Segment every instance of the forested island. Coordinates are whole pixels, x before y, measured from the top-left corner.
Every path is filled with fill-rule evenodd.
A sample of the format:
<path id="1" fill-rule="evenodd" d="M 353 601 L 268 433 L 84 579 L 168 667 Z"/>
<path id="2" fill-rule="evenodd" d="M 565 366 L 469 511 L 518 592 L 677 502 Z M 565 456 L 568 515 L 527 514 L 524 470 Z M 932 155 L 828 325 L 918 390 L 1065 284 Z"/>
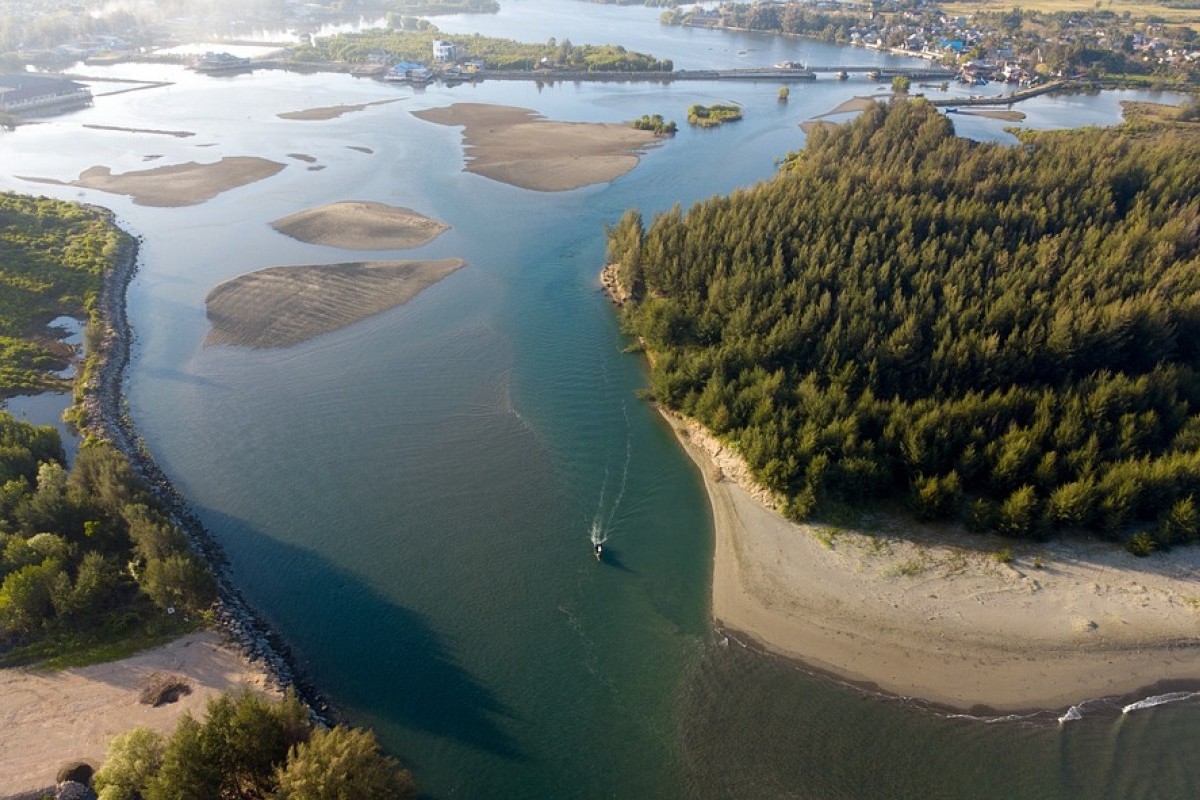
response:
<path id="1" fill-rule="evenodd" d="M 1200 525 L 1195 499 L 1200 484 L 1200 129 L 1181 120 L 1059 132 L 1022 132 L 1019 146 L 972 142 L 955 136 L 952 123 L 923 100 L 869 106 L 852 125 L 814 131 L 805 150 L 789 157 L 775 180 L 658 217 L 647 227 L 634 209 L 609 231 L 609 256 L 629 297 L 624 320 L 653 356 L 650 393 L 655 401 L 694 417 L 745 456 L 758 480 L 783 498 L 787 515 L 798 520 L 851 504 L 905 501 L 919 518 L 961 520 L 974 529 L 1034 539 L 1071 528 L 1099 533 L 1141 553 L 1196 538 Z"/>
<path id="2" fill-rule="evenodd" d="M 542 45 L 473 34 L 469 36 L 454 36 L 453 40 L 459 59 L 464 61 L 479 60 L 492 69 L 529 69 L 554 67 L 560 69 L 594 71 L 652 71 L 669 72 L 674 68 L 671 60 L 659 60 L 650 55 L 629 51 L 618 45 L 574 45 L 568 40 L 559 41 L 552 39 Z M 297 47 L 292 57 L 299 62 L 331 62 L 364 63 L 375 53 L 385 52 L 398 59 L 420 61 L 427 59 L 434 40 L 442 36 L 435 26 L 425 23 L 417 30 L 392 28 L 367 30 L 360 33 L 345 33 L 315 39 L 311 44 Z"/>

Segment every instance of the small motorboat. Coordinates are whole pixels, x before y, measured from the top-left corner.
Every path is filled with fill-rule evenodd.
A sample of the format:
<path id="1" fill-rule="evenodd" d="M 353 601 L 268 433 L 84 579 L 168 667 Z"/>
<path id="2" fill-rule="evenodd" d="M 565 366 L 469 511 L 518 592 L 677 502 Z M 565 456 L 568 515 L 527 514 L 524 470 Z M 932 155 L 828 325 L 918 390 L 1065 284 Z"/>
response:
<path id="1" fill-rule="evenodd" d="M 602 543 L 594 543 L 594 554 L 597 561 L 600 561 L 602 558 Z"/>

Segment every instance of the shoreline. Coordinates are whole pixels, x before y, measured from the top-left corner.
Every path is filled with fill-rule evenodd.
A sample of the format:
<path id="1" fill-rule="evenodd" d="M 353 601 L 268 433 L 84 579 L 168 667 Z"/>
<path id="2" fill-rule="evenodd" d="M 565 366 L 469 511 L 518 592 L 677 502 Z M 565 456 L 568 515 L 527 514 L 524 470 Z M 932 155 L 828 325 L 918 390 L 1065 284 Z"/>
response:
<path id="1" fill-rule="evenodd" d="M 1035 543 L 969 536 L 946 526 L 933 526 L 881 513 L 855 531 L 821 522 L 791 523 L 774 510 L 772 494 L 754 485 L 744 461 L 696 422 L 656 405 L 687 455 L 699 469 L 712 513 L 714 537 L 711 613 L 715 628 L 749 639 L 753 646 L 870 691 L 925 701 L 936 707 L 982 715 L 1065 709 L 1099 698 L 1143 699 L 1160 686 L 1200 686 L 1200 548 L 1138 560 L 1108 543 L 1063 540 Z M 623 303 L 611 293 L 613 270 L 607 266 L 601 283 L 615 304 Z"/>
<path id="2" fill-rule="evenodd" d="M 236 589 L 226 569 L 228 562 L 219 545 L 192 510 L 188 501 L 163 473 L 136 430 L 125 403 L 122 387 L 134 336 L 126 314 L 127 289 L 137 272 L 141 237 L 133 235 L 120 226 L 111 210 L 104 209 L 112 223 L 122 230 L 125 240 L 112 267 L 103 274 L 96 306 L 103 328 L 89 387 L 81 401 L 82 433 L 94 433 L 104 438 L 129 459 L 132 469 L 144 480 L 152 493 L 164 506 L 173 523 L 185 533 L 194 552 L 203 560 L 217 584 L 216 628 L 237 648 L 243 660 L 267 673 L 272 687 L 282 692 L 291 689 L 308 708 L 314 718 L 328 725 L 340 721 L 340 715 L 302 673 L 289 647 Z"/>

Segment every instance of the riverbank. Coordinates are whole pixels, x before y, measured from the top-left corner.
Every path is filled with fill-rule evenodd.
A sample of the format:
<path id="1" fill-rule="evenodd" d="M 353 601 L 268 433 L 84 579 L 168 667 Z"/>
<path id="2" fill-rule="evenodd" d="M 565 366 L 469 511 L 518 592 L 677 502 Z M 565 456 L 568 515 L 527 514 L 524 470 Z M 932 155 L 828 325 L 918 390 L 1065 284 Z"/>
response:
<path id="1" fill-rule="evenodd" d="M 246 661 L 217 631 L 206 631 L 185 636 L 169 644 L 120 661 L 50 672 L 29 668 L 0 670 L 0 751 L 3 755 L 3 768 L 0 772 L 0 798 L 53 785 L 58 769 L 65 763 L 83 761 L 97 767 L 104 762 L 111 738 L 139 726 L 170 735 L 184 712 L 201 717 L 209 700 L 226 691 L 247 690 L 274 693 L 270 674 Z M 187 687 L 176 700 L 155 706 L 140 701 L 142 690 L 165 674 Z"/>
<path id="2" fill-rule="evenodd" d="M 126 311 L 126 292 L 138 268 L 138 239 L 128 234 L 112 267 L 104 273 L 96 306 L 102 330 L 91 340 L 97 343 L 96 361 L 87 372 L 87 383 L 80 401 L 82 430 L 108 440 L 129 459 L 134 471 L 147 483 L 175 523 L 186 535 L 194 551 L 205 561 L 217 583 L 219 600 L 215 612 L 216 627 L 233 643 L 243 658 L 268 676 L 268 685 L 281 691 L 291 688 L 319 720 L 332 721 L 337 715 L 309 682 L 299 674 L 290 650 L 243 598 L 228 576 L 224 554 L 184 498 L 164 474 L 140 438 L 124 402 L 122 384 L 133 338 Z"/>
<path id="3" fill-rule="evenodd" d="M 711 613 L 717 626 L 770 651 L 870 689 L 974 713 L 1061 709 L 1099 697 L 1144 697 L 1162 682 L 1200 683 L 1200 548 L 1185 548 L 1139 560 L 1109 543 L 1073 539 L 1037 544 L 973 535 L 945 526 L 923 525 L 905 517 L 878 513 L 853 529 L 822 523 L 794 524 L 775 511 L 770 493 L 754 485 L 744 461 L 696 422 L 662 410 L 681 445 L 700 470 L 711 505 L 715 535 Z"/>

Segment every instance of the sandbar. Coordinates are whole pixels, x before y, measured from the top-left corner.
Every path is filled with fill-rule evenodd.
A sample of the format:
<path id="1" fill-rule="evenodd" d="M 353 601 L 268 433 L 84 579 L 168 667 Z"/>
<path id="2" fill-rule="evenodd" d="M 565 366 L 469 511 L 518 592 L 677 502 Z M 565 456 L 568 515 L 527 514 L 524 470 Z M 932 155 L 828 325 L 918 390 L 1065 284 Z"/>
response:
<path id="1" fill-rule="evenodd" d="M 413 112 L 420 119 L 438 124 L 463 127 L 467 171 L 507 184 L 538 191 L 564 191 L 613 180 L 637 167 L 642 150 L 663 139 L 654 133 L 635 129 L 626 124 L 604 123 L 580 123 L 549 121 L 530 109 L 475 103 L 457 103 L 450 106 Z"/>
<path id="2" fill-rule="evenodd" d="M 1006 121 L 1022 121 L 1026 118 L 1026 114 L 1020 111 L 1003 109 L 989 109 L 981 108 L 977 109 L 959 108 L 956 113 L 960 115 L 976 116 L 981 117 Z"/>
<path id="3" fill-rule="evenodd" d="M 800 128 L 806 134 L 810 134 L 819 129 L 833 129 L 839 127 L 841 123 L 820 119 L 812 119 L 801 123 Z"/>
<path id="4" fill-rule="evenodd" d="M 28 668 L 0 670 L 0 797 L 53 785 L 57 769 L 69 761 L 85 761 L 97 768 L 103 763 L 111 737 L 141 725 L 168 734 L 185 711 L 201 718 L 208 700 L 221 692 L 245 687 L 264 692 L 269 680 L 263 671 L 249 664 L 215 632 L 200 632 L 121 661 L 51 672 Z M 158 671 L 184 676 L 192 691 L 174 702 L 155 707 L 139 703 L 139 695 L 148 677 Z"/>
<path id="5" fill-rule="evenodd" d="M 314 108 L 291 112 L 285 112 L 277 115 L 279 119 L 309 121 L 323 121 L 337 118 L 346 114 L 357 112 L 372 106 L 388 104 L 395 102 L 400 98 L 396 98 L 360 104 L 351 104 L 327 107 Z"/>
<path id="6" fill-rule="evenodd" d="M 1068 707 L 1090 699 L 1108 697 L 1141 698 L 1151 686 L 1164 681 L 1200 682 L 1200 548 L 1182 548 L 1142 560 L 1103 542 L 1017 543 L 883 515 L 853 531 L 825 524 L 794 524 L 772 510 L 770 494 L 752 484 L 742 460 L 695 422 L 664 412 L 685 450 L 700 468 L 712 508 L 716 536 L 711 610 L 718 626 L 821 671 L 898 696 L 921 698 L 941 706 L 982 714 Z M 1005 547 L 1011 548 L 1011 562 L 996 556 Z"/>
<path id="7" fill-rule="evenodd" d="M 855 112 L 859 112 L 869 107 L 874 103 L 880 100 L 887 100 L 889 96 L 856 96 L 843 102 L 832 109 L 816 116 L 812 118 L 815 120 L 830 116 L 846 113 Z"/>
<path id="8" fill-rule="evenodd" d="M 285 235 L 304 242 L 348 249 L 367 250 L 407 249 L 423 245 L 450 228 L 446 225 L 407 208 L 366 201 L 343 201 L 303 211 L 272 222 L 271 227 Z"/>
<path id="9" fill-rule="evenodd" d="M 273 176 L 284 168 L 284 164 L 256 157 L 226 157 L 214 163 L 206 164 L 191 162 L 117 174 L 113 174 L 109 167 L 95 166 L 83 172 L 77 180 L 65 184 L 130 196 L 135 204 L 159 207 L 175 207 L 199 204 L 229 190 Z M 63 185 L 62 181 L 22 176 L 22 180 Z"/>
<path id="10" fill-rule="evenodd" d="M 324 265 L 270 267 L 240 276 L 215 287 L 206 298 L 207 315 L 212 328 L 205 340 L 205 346 L 226 345 L 259 348 L 284 348 L 344 327 L 407 302 L 420 292 L 466 264 L 461 258 L 444 260 L 358 262 Z"/>
<path id="11" fill-rule="evenodd" d="M 150 129 L 136 128 L 84 123 L 82 127 L 90 129 L 133 133 L 142 134 L 171 136 L 178 138 L 185 138 L 197 135 L 192 131 Z"/>

